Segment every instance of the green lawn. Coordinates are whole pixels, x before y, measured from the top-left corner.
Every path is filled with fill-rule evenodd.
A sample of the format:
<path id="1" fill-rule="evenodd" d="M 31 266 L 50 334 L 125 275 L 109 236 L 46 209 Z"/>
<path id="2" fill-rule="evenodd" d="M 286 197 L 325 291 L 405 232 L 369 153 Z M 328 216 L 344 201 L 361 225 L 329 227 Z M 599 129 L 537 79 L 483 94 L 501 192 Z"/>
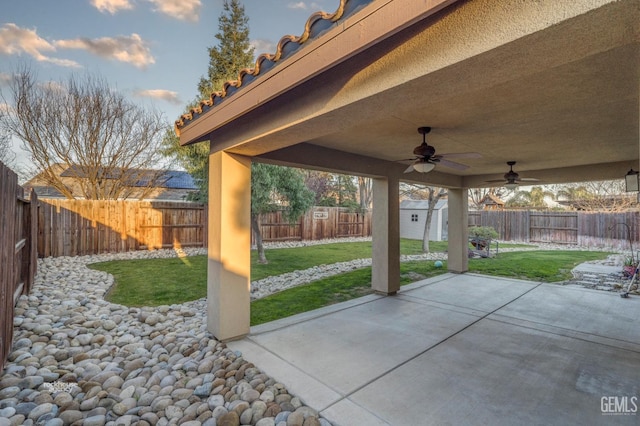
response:
<path id="1" fill-rule="evenodd" d="M 116 261 L 92 264 L 91 268 L 108 272 L 114 275 L 116 284 L 106 299 L 112 302 L 129 306 L 157 306 L 195 300 L 206 296 L 206 255 L 185 258 L 151 259 Z M 371 268 L 365 268 L 290 289 L 253 302 L 251 312 L 251 321 L 254 325 L 351 299 L 371 292 Z M 575 251 L 529 251 L 500 253 L 498 257 L 489 259 L 469 259 L 469 272 L 547 282 L 561 281 L 570 278 L 570 270 L 576 265 L 585 261 L 605 258 L 608 253 Z M 252 252 L 252 281 L 271 276 L 319 265 L 371 257 L 371 242 L 341 243 L 284 249 L 267 249 L 267 257 L 271 263 L 264 265 L 258 264 L 256 253 Z M 401 263 L 401 281 L 403 285 L 446 272 L 446 261 L 442 269 L 435 268 L 433 261 L 415 261 Z M 401 240 L 401 254 L 421 254 L 421 242 L 413 240 Z M 431 242 L 431 251 L 444 251 L 447 247 L 446 242 Z M 519 245 L 503 245 L 510 248 Z"/>
<path id="2" fill-rule="evenodd" d="M 92 264 L 91 268 L 108 272 L 114 275 L 116 284 L 107 297 L 110 302 L 131 306 L 157 306 L 193 300 L 206 296 L 206 256 L 194 256 L 180 259 L 148 259 L 115 261 Z M 265 250 L 269 264 L 258 264 L 256 251 L 251 251 L 251 281 L 320 265 L 371 257 L 371 242 L 358 242 L 356 243 L 335 243 L 296 248 Z M 422 254 L 421 241 L 401 239 L 401 254 Z M 432 252 L 447 250 L 447 242 L 431 242 L 430 248 Z"/>

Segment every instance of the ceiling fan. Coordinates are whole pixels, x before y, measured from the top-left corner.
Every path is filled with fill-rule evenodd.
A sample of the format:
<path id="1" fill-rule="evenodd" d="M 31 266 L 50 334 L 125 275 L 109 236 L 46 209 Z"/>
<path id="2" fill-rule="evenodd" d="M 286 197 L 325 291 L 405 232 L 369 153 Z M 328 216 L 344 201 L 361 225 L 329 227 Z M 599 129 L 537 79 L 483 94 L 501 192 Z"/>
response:
<path id="1" fill-rule="evenodd" d="M 520 178 L 519 174 L 513 171 L 513 167 L 516 163 L 516 161 L 509 161 L 506 163 L 510 166 L 510 170 L 504 174 L 503 179 L 491 180 L 486 182 L 503 182 L 503 186 L 510 190 L 514 190 L 520 182 L 528 182 L 526 181 L 534 182 L 539 181 L 539 179 L 533 178 Z"/>
<path id="2" fill-rule="evenodd" d="M 427 144 L 425 135 L 431 131 L 431 127 L 419 127 L 418 132 L 423 135 L 423 142 L 413 150 L 414 158 L 400 161 L 414 161 L 403 173 L 408 173 L 414 171 L 422 173 L 428 173 L 435 167 L 437 163 L 447 167 L 459 170 L 464 170 L 469 168 L 469 166 L 448 160 L 448 158 L 481 158 L 481 154 L 472 152 L 464 153 L 451 153 L 436 155 L 434 147 Z"/>

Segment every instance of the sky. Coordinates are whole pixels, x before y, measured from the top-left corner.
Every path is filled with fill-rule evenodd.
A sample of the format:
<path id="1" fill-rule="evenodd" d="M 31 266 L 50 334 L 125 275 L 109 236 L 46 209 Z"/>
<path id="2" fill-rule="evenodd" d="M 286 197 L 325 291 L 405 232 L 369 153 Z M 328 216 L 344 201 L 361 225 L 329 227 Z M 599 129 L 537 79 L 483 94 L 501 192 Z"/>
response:
<path id="1" fill-rule="evenodd" d="M 173 123 L 184 111 L 185 105 L 196 97 L 198 80 L 208 72 L 208 48 L 215 44 L 219 18 L 223 10 L 223 0 L 0 0 L 0 92 L 4 95 L 0 100 L 0 109 L 11 109 L 7 83 L 11 75 L 22 66 L 28 66 L 41 82 L 64 81 L 71 75 L 99 75 L 133 102 L 162 111 L 168 123 Z M 249 23 L 251 44 L 255 47 L 256 56 L 262 53 L 274 53 L 277 42 L 285 35 L 300 35 L 309 16 L 319 10 L 334 12 L 340 0 L 297 1 L 293 0 L 242 0 Z M 13 141 L 18 164 L 28 164 L 28 156 L 19 150 L 20 141 Z"/>

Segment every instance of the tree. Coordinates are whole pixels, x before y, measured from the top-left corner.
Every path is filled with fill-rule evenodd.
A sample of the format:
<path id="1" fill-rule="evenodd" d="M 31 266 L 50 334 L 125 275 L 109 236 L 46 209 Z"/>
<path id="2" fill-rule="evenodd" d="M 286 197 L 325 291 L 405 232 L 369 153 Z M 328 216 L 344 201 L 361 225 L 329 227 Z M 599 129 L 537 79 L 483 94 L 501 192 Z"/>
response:
<path id="1" fill-rule="evenodd" d="M 186 107 L 187 111 L 198 104 L 201 100 L 208 99 L 212 93 L 223 90 L 224 82 L 237 79 L 240 71 L 253 65 L 254 57 L 254 50 L 250 44 L 248 20 L 243 7 L 239 0 L 225 0 L 223 4 L 223 11 L 219 18 L 218 27 L 219 31 L 215 36 L 219 43 L 208 48 L 209 59 L 208 74 L 200 79 L 198 86 L 199 97 Z M 191 197 L 192 201 L 206 202 L 208 195 L 208 174 L 209 142 L 203 142 L 188 146 L 181 146 L 175 132 L 172 128 L 165 135 L 163 142 L 163 155 L 176 159 L 181 166 L 193 176 L 199 188 L 198 192 Z"/>
<path id="2" fill-rule="evenodd" d="M 434 209 L 439 200 L 447 194 L 446 189 L 442 188 L 427 186 L 416 184 L 401 183 L 401 196 L 405 196 L 414 199 L 428 200 L 428 206 L 427 213 L 423 235 L 423 241 L 422 248 L 423 252 L 428 253 L 430 252 L 429 239 L 429 233 Z"/>
<path id="3" fill-rule="evenodd" d="M 511 199 L 506 202 L 507 207 L 534 207 L 532 208 L 548 207 L 544 197 L 549 197 L 553 198 L 554 196 L 553 192 L 546 190 L 542 187 L 538 186 L 534 186 L 530 191 L 517 191 Z"/>
<path id="4" fill-rule="evenodd" d="M 574 209 L 588 211 L 608 211 L 615 212 L 624 211 L 635 206 L 635 198 L 625 193 L 624 181 L 620 180 L 610 180 L 608 181 L 596 181 L 558 185 L 553 186 L 557 198 Z"/>
<path id="5" fill-rule="evenodd" d="M 359 176 L 358 181 L 359 197 L 360 209 L 364 211 L 369 209 L 372 207 L 373 195 L 373 180 L 370 178 Z"/>
<path id="6" fill-rule="evenodd" d="M 208 98 L 211 93 L 221 90 L 225 82 L 237 79 L 240 70 L 253 66 L 254 56 L 254 49 L 250 44 L 248 21 L 244 8 L 239 0 L 224 0 L 223 11 L 219 18 L 219 31 L 215 36 L 219 44 L 208 49 L 210 59 L 207 78 L 202 77 L 199 83 L 198 88 L 202 99 Z"/>
<path id="7" fill-rule="evenodd" d="M 10 165 L 13 161 L 15 157 L 15 155 L 12 151 L 11 141 L 8 132 L 4 129 L 0 129 L 0 161 L 6 165 Z M 3 122 L 3 117 L 7 114 L 0 111 L 0 122 Z"/>
<path id="8" fill-rule="evenodd" d="M 132 185 L 144 181 L 149 192 L 160 172 L 153 172 L 162 158 L 159 152 L 162 133 L 167 125 L 160 113 L 140 107 L 109 86 L 103 78 L 89 74 L 80 77 L 73 75 L 66 81 L 44 84 L 39 83 L 35 75 L 26 67 L 15 74 L 8 86 L 13 99 L 13 111 L 1 117 L 2 128 L 22 141 L 25 149 L 30 153 L 33 164 L 48 184 L 70 199 L 80 196 L 89 199 L 115 199 L 130 196 L 133 190 Z M 63 182 L 58 172 L 61 168 L 68 170 L 73 180 L 73 185 Z"/>
<path id="9" fill-rule="evenodd" d="M 304 175 L 300 170 L 291 168 L 258 163 L 252 163 L 251 204 L 251 221 L 256 241 L 260 263 L 268 263 L 265 255 L 259 221 L 259 215 L 279 209 L 284 209 L 285 219 L 291 222 L 297 219 L 312 206 L 315 197 L 314 193 L 305 186 Z"/>

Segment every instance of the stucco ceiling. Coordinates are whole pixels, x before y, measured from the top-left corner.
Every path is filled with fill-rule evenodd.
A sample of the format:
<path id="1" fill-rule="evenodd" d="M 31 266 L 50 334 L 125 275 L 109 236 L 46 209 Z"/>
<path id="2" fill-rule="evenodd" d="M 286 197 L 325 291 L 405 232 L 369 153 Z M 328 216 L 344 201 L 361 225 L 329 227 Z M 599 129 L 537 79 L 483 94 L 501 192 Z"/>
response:
<path id="1" fill-rule="evenodd" d="M 582 11 L 570 10 L 575 16 L 564 18 L 568 12 L 554 2 L 530 2 L 461 1 L 447 9 L 415 23 L 384 40 L 362 48 L 345 61 L 316 74 L 265 103 L 250 108 L 241 119 L 218 124 L 206 136 L 214 148 L 276 162 L 337 169 L 348 167 L 330 159 L 349 152 L 350 163 L 375 161 L 376 167 L 405 168 L 398 160 L 411 157 L 413 148 L 421 142 L 417 127 L 432 126 L 427 142 L 439 153 L 479 152 L 482 158 L 456 160 L 471 167 L 462 171 L 438 166 L 433 176 L 446 175 L 462 186 L 483 186 L 508 170 L 507 161 L 517 161 L 515 168 L 523 177 L 536 177 L 547 183 L 619 178 L 631 167 L 638 169 L 640 142 L 640 16 L 638 0 L 619 1 Z M 319 158 L 320 154 L 328 156 L 324 163 Z"/>

